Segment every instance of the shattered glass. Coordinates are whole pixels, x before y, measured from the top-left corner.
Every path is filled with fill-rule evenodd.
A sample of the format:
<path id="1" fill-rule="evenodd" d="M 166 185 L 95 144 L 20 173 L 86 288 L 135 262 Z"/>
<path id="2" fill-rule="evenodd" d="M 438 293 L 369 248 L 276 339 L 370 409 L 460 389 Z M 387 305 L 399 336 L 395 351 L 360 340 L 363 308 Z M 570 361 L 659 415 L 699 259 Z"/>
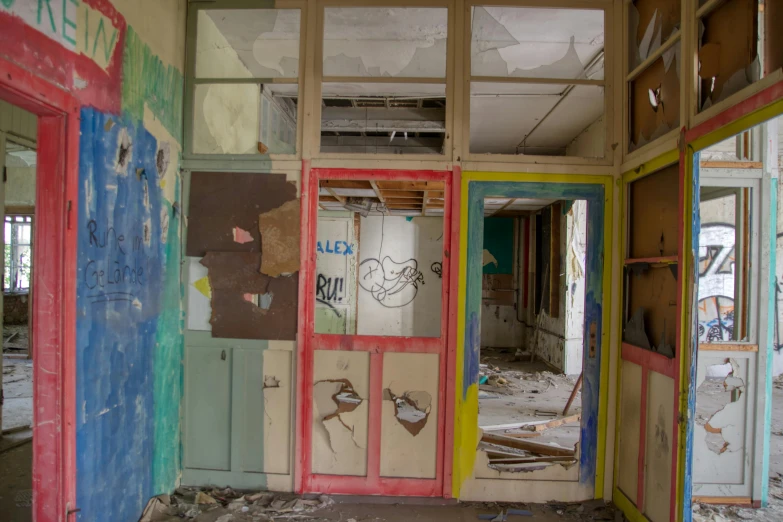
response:
<path id="1" fill-rule="evenodd" d="M 297 78 L 299 74 L 300 22 L 301 14 L 299 9 L 208 9 L 198 11 L 196 55 L 196 78 Z"/>
<path id="2" fill-rule="evenodd" d="M 761 78 L 761 64 L 759 50 L 762 45 L 758 19 L 758 3 L 754 0 L 731 0 L 712 11 L 698 22 L 699 42 L 700 112 L 744 89 Z"/>
<path id="3" fill-rule="evenodd" d="M 474 7 L 472 11 L 471 60 L 471 75 L 476 76 L 498 76 L 505 77 L 583 79 L 587 78 L 596 61 L 602 60 L 604 45 L 604 12 L 600 10 L 586 10 L 506 7 Z M 602 78 L 603 67 L 601 62 L 600 73 Z"/>
<path id="4" fill-rule="evenodd" d="M 680 27 L 680 0 L 637 0 L 630 3 L 628 9 L 629 71 L 633 70 L 656 51 L 661 45 L 669 40 Z"/>
<path id="5" fill-rule="evenodd" d="M 448 13 L 447 8 L 326 8 L 325 12 L 323 52 L 323 75 L 339 77 L 388 77 L 411 78 L 421 77 L 446 78 L 446 64 Z"/>

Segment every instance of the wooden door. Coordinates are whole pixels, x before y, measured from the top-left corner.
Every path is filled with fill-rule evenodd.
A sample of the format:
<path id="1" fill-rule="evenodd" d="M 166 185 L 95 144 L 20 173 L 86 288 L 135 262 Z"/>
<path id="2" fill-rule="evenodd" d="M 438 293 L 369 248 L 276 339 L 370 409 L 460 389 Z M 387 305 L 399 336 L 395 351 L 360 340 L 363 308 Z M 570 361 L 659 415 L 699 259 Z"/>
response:
<path id="1" fill-rule="evenodd" d="M 304 492 L 414 496 L 440 496 L 443 492 L 444 433 L 446 401 L 446 349 L 449 267 L 450 216 L 451 172 L 417 171 L 360 171 L 305 168 L 303 175 L 303 229 L 307 231 L 302 242 L 303 257 L 300 299 L 299 393 L 297 467 L 297 490 Z M 359 232 L 356 269 L 350 277 L 357 277 L 356 333 L 318 333 L 315 327 L 317 283 L 317 270 L 319 182 L 326 180 L 372 180 L 373 185 L 405 180 L 412 187 L 427 183 L 443 192 L 442 223 L 438 232 L 428 229 L 435 220 L 398 219 L 403 228 L 416 225 L 416 234 L 426 234 L 439 244 L 436 256 L 430 251 L 426 260 L 410 258 L 404 247 L 391 247 L 392 233 L 385 220 L 395 218 L 390 212 L 381 217 L 380 234 L 370 232 L 370 219 Z M 411 315 L 403 310 L 426 288 L 439 288 L 425 309 Z M 399 319 L 397 331 L 415 332 L 408 336 L 395 336 L 384 317 Z M 421 319 L 431 312 L 440 312 L 425 326 Z M 430 336 L 414 334 L 422 328 L 431 332 Z"/>

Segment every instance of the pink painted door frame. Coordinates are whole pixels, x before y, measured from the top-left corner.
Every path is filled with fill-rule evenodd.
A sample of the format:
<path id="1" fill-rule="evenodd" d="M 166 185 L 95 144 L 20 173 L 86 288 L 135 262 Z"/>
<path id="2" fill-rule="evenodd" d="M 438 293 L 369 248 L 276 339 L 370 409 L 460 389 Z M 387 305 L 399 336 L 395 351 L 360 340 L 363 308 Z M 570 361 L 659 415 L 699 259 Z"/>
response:
<path id="1" fill-rule="evenodd" d="M 0 98 L 38 116 L 36 202 L 36 229 L 34 241 L 33 327 L 30 345 L 33 352 L 33 521 L 38 522 L 59 522 L 75 520 L 75 419 L 75 377 L 76 225 L 78 214 L 79 103 L 71 94 L 0 57 Z"/>
<path id="2" fill-rule="evenodd" d="M 301 262 L 299 296 L 297 387 L 297 436 L 295 478 L 295 491 L 302 493 L 312 492 L 336 494 L 407 496 L 450 496 L 451 454 L 453 431 L 453 377 L 448 379 L 454 368 L 453 342 L 449 342 L 449 292 L 452 281 L 449 275 L 455 267 L 450 252 L 454 252 L 454 240 L 451 229 L 453 172 L 445 171 L 360 170 L 348 169 L 311 169 L 305 159 L 302 175 L 301 216 Z M 444 238 L 443 247 L 441 332 L 438 338 L 318 334 L 314 330 L 317 225 L 319 180 L 373 180 L 444 181 Z M 436 477 L 432 479 L 389 478 L 380 476 L 380 460 L 383 354 L 388 352 L 435 353 L 440 354 L 438 426 L 436 466 Z M 361 477 L 315 474 L 311 472 L 313 364 L 313 351 L 320 350 L 364 351 L 370 353 L 370 377 L 367 475 Z"/>

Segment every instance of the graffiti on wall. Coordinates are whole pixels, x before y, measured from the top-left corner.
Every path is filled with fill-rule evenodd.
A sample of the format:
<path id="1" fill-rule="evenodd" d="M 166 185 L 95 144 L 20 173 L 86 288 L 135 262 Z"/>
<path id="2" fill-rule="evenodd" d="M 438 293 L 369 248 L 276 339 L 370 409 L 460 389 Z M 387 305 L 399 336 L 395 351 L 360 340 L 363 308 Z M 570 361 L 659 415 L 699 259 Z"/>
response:
<path id="1" fill-rule="evenodd" d="M 324 305 L 332 311 L 337 317 L 341 317 L 340 311 L 335 306 L 335 304 L 341 304 L 345 296 L 345 281 L 343 277 L 331 277 L 320 273 L 317 275 L 316 288 L 316 302 Z"/>
<path id="2" fill-rule="evenodd" d="M 735 258 L 735 227 L 724 223 L 710 223 L 702 225 L 699 237 L 699 287 L 698 330 L 699 342 L 715 342 L 732 340 L 734 336 Z"/>
<path id="3" fill-rule="evenodd" d="M 359 283 L 362 289 L 370 293 L 377 302 L 388 308 L 396 308 L 403 307 L 412 302 L 418 293 L 419 285 L 425 284 L 423 273 L 418 270 L 418 262 L 414 259 L 410 259 L 401 263 L 395 261 L 389 256 L 385 256 L 381 262 L 376 258 L 369 258 L 362 261 L 359 267 Z"/>

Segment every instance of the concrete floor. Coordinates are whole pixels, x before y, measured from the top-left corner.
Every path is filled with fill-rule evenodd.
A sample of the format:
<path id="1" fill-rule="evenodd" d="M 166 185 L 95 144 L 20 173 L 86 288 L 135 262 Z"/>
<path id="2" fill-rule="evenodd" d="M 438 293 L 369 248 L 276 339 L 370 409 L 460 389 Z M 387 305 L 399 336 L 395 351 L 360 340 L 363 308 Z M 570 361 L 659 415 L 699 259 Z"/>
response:
<path id="1" fill-rule="evenodd" d="M 481 514 L 496 514 L 510 505 L 477 503 L 447 504 L 440 500 L 424 504 L 408 503 L 400 504 L 398 499 L 334 497 L 336 503 L 314 512 L 306 513 L 306 520 L 314 522 L 349 522 L 476 521 Z M 783 378 L 778 378 L 773 388 L 773 413 L 770 460 L 770 507 L 759 510 L 751 510 L 726 507 L 720 508 L 696 506 L 694 516 L 696 522 L 723 522 L 727 520 L 753 520 L 761 522 L 783 521 Z M 32 521 L 30 501 L 32 444 L 28 443 L 3 452 L 3 444 L 10 442 L 7 436 L 0 444 L 0 521 L 5 522 L 28 522 Z M 531 520 L 549 521 L 578 520 L 615 520 L 616 513 L 595 503 L 569 504 L 550 503 L 541 505 L 518 505 L 513 507 L 532 511 L 534 517 L 508 516 L 508 522 Z M 256 516 L 229 510 L 223 507 L 216 507 L 202 512 L 195 520 L 201 522 L 257 522 L 270 519 L 260 513 Z M 570 391 L 570 387 L 558 385 L 554 391 L 558 394 L 557 408 Z M 484 407 L 485 400 L 482 404 L 482 421 L 498 420 L 485 415 L 495 407 Z M 525 368 L 510 367 L 509 371 L 525 371 Z M 523 401 L 523 404 L 533 404 L 538 397 L 532 397 L 533 401 Z M 180 516 L 161 520 L 181 521 Z M 526 389 L 525 379 L 520 379 Z M 523 394 L 522 398 L 532 399 Z M 511 403 L 515 399 L 505 399 Z M 23 433 L 14 437 L 24 437 Z"/>

